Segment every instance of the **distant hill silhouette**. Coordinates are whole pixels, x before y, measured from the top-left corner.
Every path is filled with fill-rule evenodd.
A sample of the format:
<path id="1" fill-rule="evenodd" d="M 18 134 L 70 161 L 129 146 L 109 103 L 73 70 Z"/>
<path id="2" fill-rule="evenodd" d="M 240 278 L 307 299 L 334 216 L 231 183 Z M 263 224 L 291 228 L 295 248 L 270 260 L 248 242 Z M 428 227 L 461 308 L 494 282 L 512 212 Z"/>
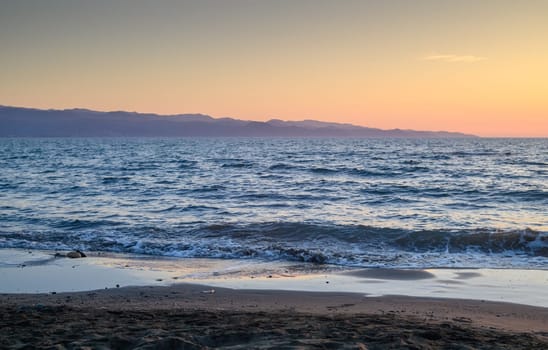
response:
<path id="1" fill-rule="evenodd" d="M 200 114 L 161 115 L 120 111 L 101 112 L 84 109 L 52 110 L 45 110 L 4 106 L 0 106 L 0 137 L 86 137 L 125 136 L 209 137 L 389 137 L 412 138 L 459 138 L 476 136 L 459 133 L 440 131 L 420 131 L 395 129 L 387 130 L 357 126 L 349 124 L 333 123 L 310 120 L 298 121 L 285 121 L 274 119 L 266 122 L 248 121 L 229 118 L 215 118 Z"/>

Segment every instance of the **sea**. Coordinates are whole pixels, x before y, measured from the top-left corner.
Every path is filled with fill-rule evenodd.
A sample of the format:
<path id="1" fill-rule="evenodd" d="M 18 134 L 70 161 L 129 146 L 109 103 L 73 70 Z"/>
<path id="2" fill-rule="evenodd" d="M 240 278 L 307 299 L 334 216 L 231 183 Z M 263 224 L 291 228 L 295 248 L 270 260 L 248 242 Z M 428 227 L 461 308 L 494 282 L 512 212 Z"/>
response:
<path id="1" fill-rule="evenodd" d="M 343 267 L 394 268 L 459 268 L 548 269 L 548 139 L 395 139 L 249 138 L 0 138 L 0 248 L 71 250 L 141 254 L 156 257 L 237 259 L 284 262 L 302 262 Z"/>

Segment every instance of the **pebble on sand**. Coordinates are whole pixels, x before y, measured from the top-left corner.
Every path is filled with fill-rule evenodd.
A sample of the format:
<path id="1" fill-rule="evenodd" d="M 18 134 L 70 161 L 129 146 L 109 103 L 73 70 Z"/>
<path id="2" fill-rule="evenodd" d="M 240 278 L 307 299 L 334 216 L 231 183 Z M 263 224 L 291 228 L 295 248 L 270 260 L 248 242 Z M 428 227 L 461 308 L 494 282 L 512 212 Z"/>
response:
<path id="1" fill-rule="evenodd" d="M 76 251 L 72 251 L 66 254 L 66 257 L 71 258 L 82 258 L 86 257 L 85 253 L 79 250 L 74 250 Z"/>

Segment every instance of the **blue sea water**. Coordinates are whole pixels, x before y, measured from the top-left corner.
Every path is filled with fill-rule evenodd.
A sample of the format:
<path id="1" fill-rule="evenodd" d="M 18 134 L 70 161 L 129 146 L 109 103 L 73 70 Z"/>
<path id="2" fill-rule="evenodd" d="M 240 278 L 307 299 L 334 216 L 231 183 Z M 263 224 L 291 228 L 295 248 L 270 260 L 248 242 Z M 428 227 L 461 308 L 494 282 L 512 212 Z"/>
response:
<path id="1" fill-rule="evenodd" d="M 130 138 L 18 139 L 0 138 L 0 248 L 74 249 L 136 253 L 164 256 L 279 260 L 368 267 L 479 267 L 548 269 L 548 139 L 382 139 L 186 138 Z"/>

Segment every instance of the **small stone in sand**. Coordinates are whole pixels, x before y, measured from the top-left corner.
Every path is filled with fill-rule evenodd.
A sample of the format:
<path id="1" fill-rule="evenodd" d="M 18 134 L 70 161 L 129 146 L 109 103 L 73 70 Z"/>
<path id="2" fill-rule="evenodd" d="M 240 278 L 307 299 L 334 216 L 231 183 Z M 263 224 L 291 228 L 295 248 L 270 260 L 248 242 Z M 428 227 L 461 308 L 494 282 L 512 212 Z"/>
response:
<path id="1" fill-rule="evenodd" d="M 71 258 L 81 258 L 81 256 L 78 252 L 74 251 L 72 251 L 68 253 L 67 252 L 66 257 Z"/>
<path id="2" fill-rule="evenodd" d="M 83 253 L 83 252 L 79 250 L 74 250 L 76 251 L 72 251 L 66 254 L 66 257 L 71 258 L 82 258 L 87 256 Z"/>

